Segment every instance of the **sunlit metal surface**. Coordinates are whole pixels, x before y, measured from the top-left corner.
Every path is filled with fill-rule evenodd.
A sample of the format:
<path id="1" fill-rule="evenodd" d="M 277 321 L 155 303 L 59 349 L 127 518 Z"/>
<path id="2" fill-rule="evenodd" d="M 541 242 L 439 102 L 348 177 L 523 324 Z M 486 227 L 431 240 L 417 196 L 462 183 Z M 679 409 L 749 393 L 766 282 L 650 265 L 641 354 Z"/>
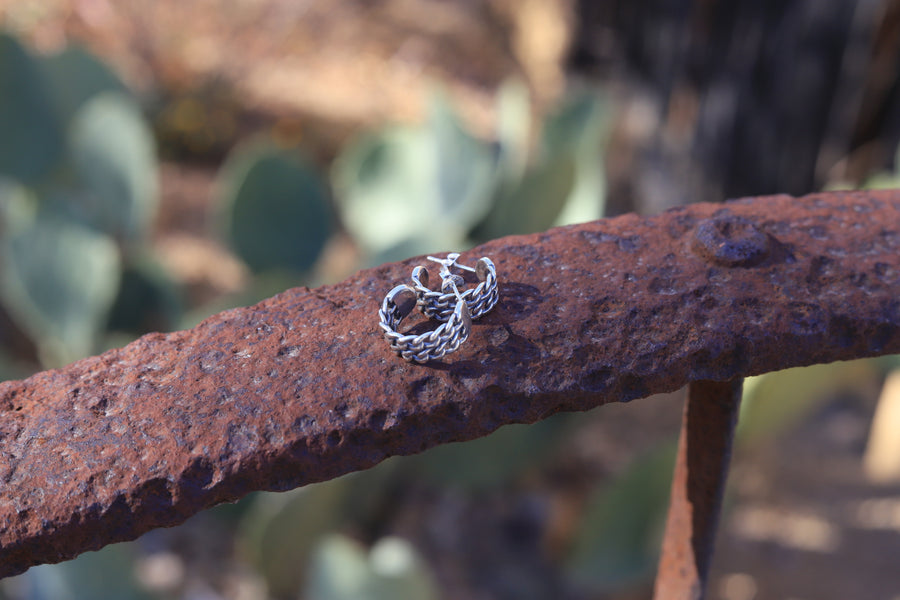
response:
<path id="1" fill-rule="evenodd" d="M 463 262 L 490 255 L 501 275 L 498 306 L 474 324 L 468 340 L 456 353 L 426 365 L 410 364 L 394 355 L 383 341 L 376 314 L 383 297 L 425 259 L 413 259 L 363 271 L 343 283 L 314 289 L 292 289 L 254 306 L 222 312 L 189 331 L 148 335 L 125 347 L 20 381 L 0 383 L 0 575 L 12 575 L 36 564 L 61 561 L 112 542 L 132 539 L 155 527 L 176 525 L 202 509 L 260 490 L 283 490 L 369 467 L 391 455 L 415 453 L 437 444 L 480 437 L 507 423 L 534 422 L 561 410 L 582 410 L 677 389 L 692 381 L 724 381 L 787 367 L 900 352 L 900 192 L 882 191 L 751 198 L 723 205 L 697 204 L 645 219 L 634 215 L 496 240 L 463 254 Z"/>

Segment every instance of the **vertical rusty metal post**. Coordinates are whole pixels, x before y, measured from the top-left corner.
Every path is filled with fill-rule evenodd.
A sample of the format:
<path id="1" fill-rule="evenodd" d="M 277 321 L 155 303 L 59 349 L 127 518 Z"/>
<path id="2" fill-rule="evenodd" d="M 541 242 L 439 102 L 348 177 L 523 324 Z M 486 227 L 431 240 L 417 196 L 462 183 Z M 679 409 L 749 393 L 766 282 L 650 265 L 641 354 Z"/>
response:
<path id="1" fill-rule="evenodd" d="M 729 464 L 733 437 L 740 405 L 743 379 L 738 378 L 727 382 L 699 381 L 690 384 L 686 401 L 666 527 L 654 593 L 654 600 L 699 600 L 703 598 Z"/>

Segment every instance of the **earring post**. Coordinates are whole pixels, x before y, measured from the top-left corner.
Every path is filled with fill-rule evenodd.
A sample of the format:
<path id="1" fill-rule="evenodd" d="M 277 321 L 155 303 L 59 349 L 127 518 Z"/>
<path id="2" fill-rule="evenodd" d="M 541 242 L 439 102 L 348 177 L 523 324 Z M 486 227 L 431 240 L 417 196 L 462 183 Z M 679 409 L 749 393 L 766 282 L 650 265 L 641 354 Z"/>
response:
<path id="1" fill-rule="evenodd" d="M 449 269 L 454 266 L 460 269 L 472 272 L 476 272 L 476 269 L 456 263 L 460 253 L 451 253 L 445 258 L 440 258 L 428 255 L 427 259 L 442 265 L 442 272 L 445 271 L 449 273 Z"/>

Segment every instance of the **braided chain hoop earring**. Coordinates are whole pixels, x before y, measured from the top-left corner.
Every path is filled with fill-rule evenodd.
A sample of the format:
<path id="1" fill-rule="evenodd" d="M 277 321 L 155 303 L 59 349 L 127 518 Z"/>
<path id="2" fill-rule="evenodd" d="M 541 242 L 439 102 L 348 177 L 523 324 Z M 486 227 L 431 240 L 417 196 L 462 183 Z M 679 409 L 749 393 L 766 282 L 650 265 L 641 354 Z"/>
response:
<path id="1" fill-rule="evenodd" d="M 423 363 L 440 358 L 449 353 L 456 351 L 468 337 L 471 330 L 471 318 L 468 306 L 460 297 L 454 281 L 447 279 L 442 287 L 446 290 L 452 289 L 459 300 L 448 318 L 435 330 L 417 335 L 406 335 L 399 333 L 398 328 L 401 320 L 411 313 L 417 302 L 416 291 L 410 286 L 405 284 L 399 285 L 389 292 L 383 301 L 379 314 L 380 320 L 379 324 L 392 350 L 409 362 Z"/>
<path id="2" fill-rule="evenodd" d="M 457 303 L 457 298 L 464 300 L 467 305 L 472 319 L 477 319 L 487 313 L 497 304 L 499 296 L 495 265 L 488 257 L 481 257 L 474 268 L 458 264 L 459 253 L 449 253 L 445 259 L 428 256 L 427 259 L 441 264 L 440 275 L 443 282 L 441 293 L 428 288 L 429 276 L 427 269 L 422 266 L 415 267 L 412 274 L 413 287 L 416 293 L 418 307 L 427 317 L 443 321 L 450 319 Z M 479 281 L 476 287 L 467 289 L 460 294 L 448 293 L 446 289 L 446 281 L 453 281 L 457 287 L 465 283 L 461 276 L 450 271 L 451 266 L 475 273 Z"/>

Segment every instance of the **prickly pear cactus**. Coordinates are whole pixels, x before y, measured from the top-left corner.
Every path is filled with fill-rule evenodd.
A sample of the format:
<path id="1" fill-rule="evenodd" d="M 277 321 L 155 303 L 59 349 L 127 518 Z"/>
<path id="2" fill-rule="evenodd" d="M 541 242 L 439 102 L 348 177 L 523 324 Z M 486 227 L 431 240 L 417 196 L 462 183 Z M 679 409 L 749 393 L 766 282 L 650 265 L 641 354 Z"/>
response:
<path id="1" fill-rule="evenodd" d="M 62 125 L 54 108 L 47 84 L 35 59 L 11 35 L 0 33 L 0 117 L 0 174 L 28 184 L 37 182 L 51 170 L 62 157 L 64 145 Z"/>
<path id="2" fill-rule="evenodd" d="M 327 189 L 315 170 L 292 152 L 263 144 L 237 153 L 228 160 L 220 175 L 223 201 L 220 214 L 220 221 L 224 237 L 236 253 L 256 272 L 274 269 L 281 269 L 302 273 L 308 271 L 316 262 L 333 231 L 333 220 L 331 216 Z"/>

